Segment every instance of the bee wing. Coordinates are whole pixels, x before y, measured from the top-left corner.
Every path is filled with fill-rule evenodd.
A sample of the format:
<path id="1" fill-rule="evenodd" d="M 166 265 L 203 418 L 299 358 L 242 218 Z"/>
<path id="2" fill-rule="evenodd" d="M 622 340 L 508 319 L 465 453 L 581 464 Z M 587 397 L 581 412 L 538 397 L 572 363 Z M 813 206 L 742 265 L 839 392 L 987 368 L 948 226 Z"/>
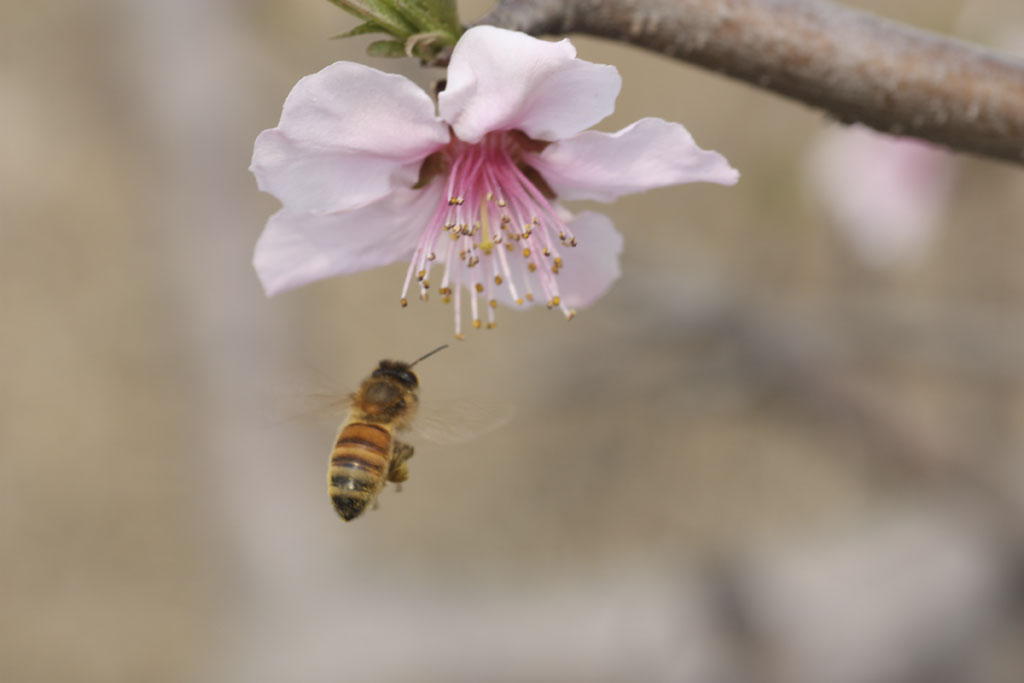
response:
<path id="1" fill-rule="evenodd" d="M 435 401 L 420 406 L 410 431 L 413 435 L 441 445 L 458 445 L 466 443 L 506 425 L 512 421 L 515 415 L 506 402 L 486 399 L 457 399 L 459 400 Z"/>
<path id="2" fill-rule="evenodd" d="M 352 401 L 351 395 L 342 395 L 328 392 L 326 393 L 312 393 L 299 396 L 291 396 L 276 401 L 274 410 L 279 422 L 296 422 L 337 420 L 345 415 Z"/>

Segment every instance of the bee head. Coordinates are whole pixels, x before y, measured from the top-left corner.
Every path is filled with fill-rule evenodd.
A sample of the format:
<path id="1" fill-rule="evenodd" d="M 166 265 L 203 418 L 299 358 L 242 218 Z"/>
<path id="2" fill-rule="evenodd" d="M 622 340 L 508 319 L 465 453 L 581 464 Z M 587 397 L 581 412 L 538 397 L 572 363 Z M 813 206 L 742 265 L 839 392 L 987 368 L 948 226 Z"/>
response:
<path id="1" fill-rule="evenodd" d="M 371 377 L 376 378 L 381 378 L 386 377 L 394 379 L 408 389 L 414 389 L 418 387 L 418 380 L 415 374 L 411 370 L 410 364 L 398 361 L 382 360 L 377 369 L 374 370 Z"/>

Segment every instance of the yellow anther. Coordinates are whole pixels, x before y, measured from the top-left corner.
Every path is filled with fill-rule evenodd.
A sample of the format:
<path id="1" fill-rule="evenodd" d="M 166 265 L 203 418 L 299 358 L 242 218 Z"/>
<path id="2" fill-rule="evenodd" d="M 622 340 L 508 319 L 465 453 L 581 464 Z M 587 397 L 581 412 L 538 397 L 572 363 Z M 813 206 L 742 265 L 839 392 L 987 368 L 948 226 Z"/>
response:
<path id="1" fill-rule="evenodd" d="M 460 341 L 462 341 L 466 338 L 465 337 L 462 333 L 456 333 L 455 336 L 456 339 Z"/>
<path id="2" fill-rule="evenodd" d="M 557 306 L 561 304 L 559 296 L 554 296 L 551 301 L 553 305 Z"/>
<path id="3" fill-rule="evenodd" d="M 497 307 L 497 302 L 495 299 L 491 299 L 489 302 L 490 307 L 496 309 Z"/>
<path id="4" fill-rule="evenodd" d="M 402 307 L 407 307 L 408 305 L 408 301 L 406 298 L 402 298 L 400 301 Z"/>
<path id="5" fill-rule="evenodd" d="M 535 272 L 537 268 L 535 264 L 531 262 L 531 263 L 528 264 L 528 270 L 531 272 Z"/>
<path id="6" fill-rule="evenodd" d="M 516 302 L 518 305 L 522 305 L 524 302 L 525 301 L 521 298 L 517 298 L 516 301 Z"/>
<path id="7" fill-rule="evenodd" d="M 531 254 L 531 250 L 528 248 L 524 248 L 522 254 L 523 256 L 528 258 Z"/>
<path id="8" fill-rule="evenodd" d="M 486 327 L 488 329 L 494 329 L 496 325 L 496 323 L 494 322 L 489 322 Z"/>
<path id="9" fill-rule="evenodd" d="M 503 281 L 502 277 L 500 275 L 496 275 L 494 279 L 495 284 L 497 285 L 501 285 Z"/>
<path id="10" fill-rule="evenodd" d="M 473 319 L 473 325 L 474 329 L 479 329 L 481 326 L 481 322 L 479 319 L 475 319 L 474 321 Z"/>
<path id="11" fill-rule="evenodd" d="M 426 270 L 420 270 L 417 274 L 417 276 L 418 280 L 422 280 L 426 275 Z"/>
<path id="12" fill-rule="evenodd" d="M 477 283 L 476 282 L 475 287 L 476 292 L 481 293 L 484 291 L 484 287 L 481 283 Z"/>

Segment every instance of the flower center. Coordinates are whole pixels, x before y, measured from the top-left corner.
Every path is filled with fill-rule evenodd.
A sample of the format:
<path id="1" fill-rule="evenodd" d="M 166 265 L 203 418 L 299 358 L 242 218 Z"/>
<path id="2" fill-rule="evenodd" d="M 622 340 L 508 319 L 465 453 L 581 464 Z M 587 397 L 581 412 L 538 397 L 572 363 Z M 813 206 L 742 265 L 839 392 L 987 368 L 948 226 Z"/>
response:
<path id="1" fill-rule="evenodd" d="M 469 290 L 473 328 L 481 328 L 480 297 L 486 299 L 487 329 L 495 326 L 494 314 L 499 298 L 521 305 L 533 300 L 538 290 L 550 309 L 558 308 L 569 320 L 575 313 L 562 302 L 556 277 L 563 266 L 559 248 L 576 246 L 576 241 L 557 209 L 545 196 L 546 184 L 526 162 L 531 151 L 538 151 L 543 145 L 516 131 L 490 133 L 478 143 L 470 144 L 454 138 L 445 149 L 424 163 L 423 173 L 446 173 L 444 193 L 420 237 L 403 286 L 401 304 L 407 305 L 406 295 L 415 276 L 422 300 L 427 300 L 432 266 L 439 259 L 445 264 L 439 292 L 446 304 L 454 298 L 456 337 L 461 339 L 461 291 L 464 284 Z"/>

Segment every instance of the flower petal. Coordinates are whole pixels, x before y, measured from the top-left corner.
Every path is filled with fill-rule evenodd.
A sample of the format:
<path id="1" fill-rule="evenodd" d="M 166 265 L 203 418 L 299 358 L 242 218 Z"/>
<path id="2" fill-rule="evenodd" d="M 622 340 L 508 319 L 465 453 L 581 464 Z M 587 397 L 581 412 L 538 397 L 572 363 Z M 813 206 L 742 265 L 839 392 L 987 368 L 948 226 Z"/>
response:
<path id="1" fill-rule="evenodd" d="M 555 277 L 562 302 L 570 308 L 587 307 L 604 295 L 621 274 L 619 259 L 623 245 L 623 238 L 608 217 L 599 213 L 587 211 L 575 216 L 567 225 L 577 238 L 578 246 L 571 248 L 561 248 L 560 253 L 564 265 Z M 519 304 L 514 301 L 509 287 L 503 286 L 496 289 L 495 296 L 501 303 L 514 308 L 521 308 L 548 303 L 541 297 Z M 529 285 L 525 290 L 539 293 L 544 290 L 535 271 L 526 275 Z M 524 290 L 521 282 L 516 286 Z"/>
<path id="2" fill-rule="evenodd" d="M 739 174 L 720 153 L 699 148 L 684 126 L 655 118 L 644 118 L 615 133 L 588 131 L 571 138 L 550 145 L 539 155 L 532 156 L 529 161 L 562 199 L 588 199 L 609 202 L 620 196 L 675 184 L 693 182 L 709 182 L 732 186 L 738 181 Z"/>
<path id="3" fill-rule="evenodd" d="M 256 141 L 251 168 L 261 189 L 277 197 L 289 211 L 325 213 L 353 208 L 373 202 L 397 187 L 415 184 L 422 159 L 449 141 L 449 128 L 434 115 L 434 106 L 429 96 L 407 78 L 350 62 L 338 62 L 300 80 L 285 101 L 279 126 L 263 132 Z"/>
<path id="4" fill-rule="evenodd" d="M 570 307 L 587 307 L 604 295 L 621 274 L 619 260 L 623 245 L 623 238 L 608 217 L 599 213 L 587 211 L 577 215 L 568 225 L 579 242 L 578 247 L 562 250 L 564 267 L 558 276 L 563 301 Z"/>
<path id="5" fill-rule="evenodd" d="M 253 263 L 266 293 L 271 295 L 328 277 L 356 272 L 392 263 L 409 257 L 424 226 L 424 219 L 440 200 L 441 184 L 437 183 L 430 187 L 418 190 L 399 190 L 379 201 L 356 210 L 327 214 L 313 214 L 282 209 L 272 216 L 256 245 Z"/>
<path id="6" fill-rule="evenodd" d="M 576 50 L 567 39 L 556 43 L 537 39 L 522 33 L 489 26 L 479 26 L 466 31 L 454 48 L 448 71 L 446 88 L 438 97 L 440 114 L 452 127 L 457 137 L 468 142 L 477 142 L 489 131 L 517 129 L 538 140 L 556 140 L 571 136 L 590 127 L 613 112 L 615 100 L 621 87 L 621 79 L 615 67 L 575 59 Z"/>

